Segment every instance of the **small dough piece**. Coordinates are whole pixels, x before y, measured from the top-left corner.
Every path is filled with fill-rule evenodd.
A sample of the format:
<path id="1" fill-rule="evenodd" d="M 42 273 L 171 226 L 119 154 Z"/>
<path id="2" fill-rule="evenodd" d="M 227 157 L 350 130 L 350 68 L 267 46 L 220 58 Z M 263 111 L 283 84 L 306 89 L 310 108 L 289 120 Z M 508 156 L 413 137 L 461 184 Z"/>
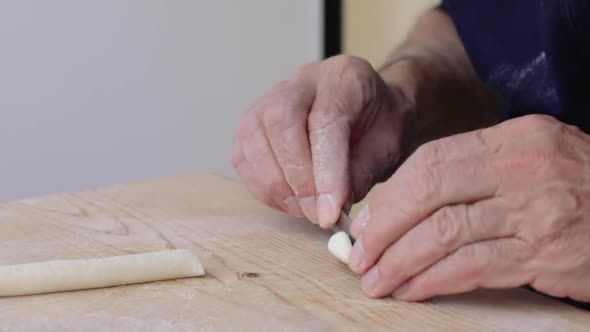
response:
<path id="1" fill-rule="evenodd" d="M 328 249 L 330 253 L 336 257 L 345 264 L 348 264 L 352 248 L 352 243 L 347 233 L 341 231 L 336 233 L 330 237 L 328 244 Z"/>
<path id="2" fill-rule="evenodd" d="M 201 276 L 205 274 L 201 261 L 197 255 L 189 250 L 181 249 L 156 252 L 102 258 L 69 260 L 58 260 L 52 261 L 0 266 L 0 297 L 7 296 L 15 296 L 106 287 L 121 285 L 197 276 Z"/>

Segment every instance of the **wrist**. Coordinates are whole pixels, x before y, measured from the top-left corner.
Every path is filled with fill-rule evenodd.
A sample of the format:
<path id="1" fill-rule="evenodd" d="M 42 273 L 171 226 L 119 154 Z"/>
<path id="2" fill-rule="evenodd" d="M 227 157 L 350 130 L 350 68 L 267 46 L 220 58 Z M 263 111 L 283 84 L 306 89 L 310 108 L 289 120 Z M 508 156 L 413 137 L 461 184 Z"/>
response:
<path id="1" fill-rule="evenodd" d="M 378 71 L 391 91 L 398 91 L 405 96 L 411 106 L 411 110 L 415 119 L 415 138 L 414 147 L 431 140 L 487 126 L 496 122 L 498 106 L 495 98 L 483 85 L 475 73 L 470 63 L 454 62 L 444 56 L 428 50 L 415 47 L 403 50 Z"/>
<path id="2" fill-rule="evenodd" d="M 433 66 L 425 60 L 416 55 L 399 55 L 379 69 L 379 73 L 385 82 L 389 90 L 393 97 L 394 103 L 393 107 L 397 110 L 402 110 L 402 120 L 404 124 L 404 149 L 408 155 L 419 145 L 424 142 L 422 138 L 425 125 L 432 116 L 427 114 L 433 108 L 428 105 L 436 99 L 435 93 L 436 79 L 434 70 L 430 70 L 426 67 Z"/>
<path id="3" fill-rule="evenodd" d="M 407 111 L 415 114 L 417 110 L 417 102 L 419 99 L 417 76 L 413 73 L 415 70 L 415 65 L 413 60 L 409 58 L 399 58 L 384 65 L 378 72 L 385 83 L 387 87 L 394 97 L 403 100 L 404 108 Z"/>

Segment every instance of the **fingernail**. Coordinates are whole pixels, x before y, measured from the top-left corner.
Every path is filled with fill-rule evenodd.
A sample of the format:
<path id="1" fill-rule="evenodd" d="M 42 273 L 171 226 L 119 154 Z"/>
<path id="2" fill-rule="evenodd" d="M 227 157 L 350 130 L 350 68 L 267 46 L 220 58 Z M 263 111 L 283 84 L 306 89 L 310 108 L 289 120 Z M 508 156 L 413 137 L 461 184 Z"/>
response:
<path id="1" fill-rule="evenodd" d="M 305 217 L 309 219 L 312 223 L 316 224 L 318 223 L 316 209 L 316 200 L 314 196 L 310 196 L 312 197 L 308 197 L 300 198 L 299 203 L 303 212 L 305 215 Z"/>
<path id="2" fill-rule="evenodd" d="M 362 277 L 361 282 L 361 288 L 366 295 L 372 296 L 376 295 L 375 290 L 380 277 L 379 269 L 378 266 L 375 266 L 372 268 Z"/>
<path id="3" fill-rule="evenodd" d="M 400 287 L 393 293 L 393 297 L 397 299 L 402 299 L 409 289 L 409 285 L 407 282 Z"/>
<path id="4" fill-rule="evenodd" d="M 352 249 L 350 257 L 350 262 L 349 266 L 353 271 L 358 273 L 362 272 L 363 268 L 363 264 L 364 254 L 365 254 L 363 245 L 362 241 L 362 237 L 358 237 Z"/>
<path id="5" fill-rule="evenodd" d="M 354 220 L 351 226 L 351 232 L 354 237 L 357 237 L 361 234 L 368 224 L 370 217 L 369 206 L 367 205 L 363 207 Z"/>
<path id="6" fill-rule="evenodd" d="M 319 196 L 317 210 L 319 225 L 325 228 L 331 226 L 335 222 L 337 218 L 337 214 L 335 201 L 332 195 L 328 194 L 323 194 Z"/>
<path id="7" fill-rule="evenodd" d="M 303 214 L 300 208 L 297 200 L 295 196 L 292 196 L 283 201 L 283 206 L 286 211 L 287 212 L 297 217 L 301 217 L 304 215 Z"/>

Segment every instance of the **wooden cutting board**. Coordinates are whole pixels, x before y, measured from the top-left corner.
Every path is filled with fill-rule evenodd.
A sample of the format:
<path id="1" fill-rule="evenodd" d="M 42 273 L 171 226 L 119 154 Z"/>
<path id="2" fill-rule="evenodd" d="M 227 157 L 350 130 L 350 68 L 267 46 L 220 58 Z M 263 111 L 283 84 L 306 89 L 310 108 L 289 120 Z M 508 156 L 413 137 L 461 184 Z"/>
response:
<path id="1" fill-rule="evenodd" d="M 170 248 L 188 248 L 200 253 L 207 271 L 207 277 L 175 280 L 92 290 L 0 299 L 0 331 L 258 331 L 335 330 L 342 331 L 365 330 L 427 331 L 590 331 L 590 313 L 521 289 L 505 291 L 479 291 L 464 295 L 440 298 L 422 303 L 402 303 L 390 299 L 374 300 L 364 297 L 358 289 L 359 278 L 327 253 L 326 244 L 330 234 L 309 223 L 287 217 L 266 208 L 253 201 L 241 185 L 212 175 L 196 174 L 182 177 L 164 178 L 73 194 L 65 194 L 0 204 L 0 265 L 57 259 L 91 258 L 163 250 Z"/>

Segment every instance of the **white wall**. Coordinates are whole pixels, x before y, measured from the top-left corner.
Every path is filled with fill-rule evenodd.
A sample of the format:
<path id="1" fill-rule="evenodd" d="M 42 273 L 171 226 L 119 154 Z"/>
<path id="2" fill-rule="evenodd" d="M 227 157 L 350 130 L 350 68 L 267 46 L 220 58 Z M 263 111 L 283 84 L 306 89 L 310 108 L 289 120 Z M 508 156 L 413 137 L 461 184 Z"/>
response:
<path id="1" fill-rule="evenodd" d="M 0 2 L 0 200 L 73 190 L 195 170 L 209 170 L 232 176 L 229 153 L 239 117 L 253 99 L 277 81 L 286 78 L 299 64 L 321 58 L 321 0 L 99 0 L 9 0 Z"/>

